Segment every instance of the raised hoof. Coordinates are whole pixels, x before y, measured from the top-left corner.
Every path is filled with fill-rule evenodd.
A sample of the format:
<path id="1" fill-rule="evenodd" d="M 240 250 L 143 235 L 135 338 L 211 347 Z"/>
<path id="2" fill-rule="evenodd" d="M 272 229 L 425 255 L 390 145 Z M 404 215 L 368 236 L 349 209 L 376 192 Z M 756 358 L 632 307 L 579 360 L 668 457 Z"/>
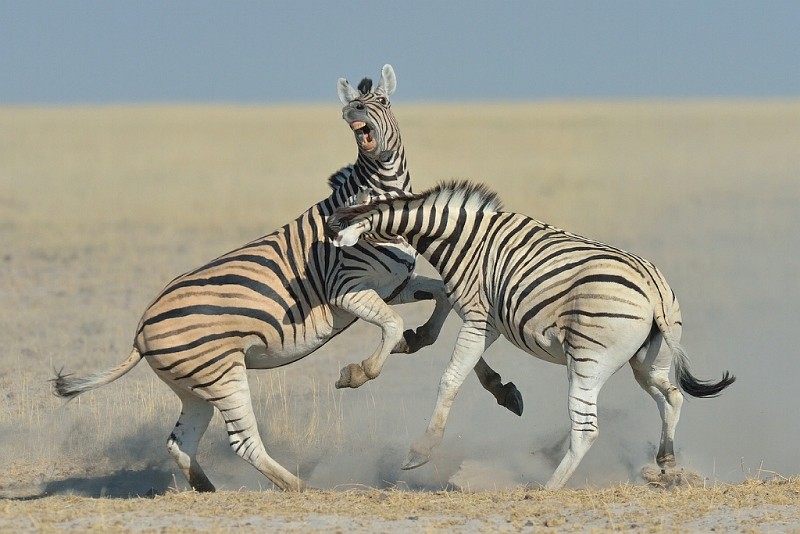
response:
<path id="1" fill-rule="evenodd" d="M 403 338 L 392 348 L 391 353 L 395 354 L 397 353 L 406 354 L 412 352 L 409 346 L 409 337 L 414 335 L 413 330 L 406 330 L 403 334 Z"/>
<path id="2" fill-rule="evenodd" d="M 510 411 L 519 416 L 521 416 L 523 412 L 523 399 L 521 394 L 513 383 L 509 382 L 502 387 L 507 392 L 501 405 L 508 409 Z"/>
<path id="3" fill-rule="evenodd" d="M 358 364 L 350 364 L 342 369 L 339 380 L 334 384 L 337 389 L 348 388 L 356 388 L 364 384 L 369 379 Z"/>
<path id="4" fill-rule="evenodd" d="M 430 344 L 423 336 L 411 329 L 408 329 L 404 331 L 402 340 L 398 342 L 396 346 L 392 349 L 391 353 L 402 353 L 411 354 Z"/>
<path id="5" fill-rule="evenodd" d="M 405 462 L 401 468 L 403 470 L 409 470 L 417 468 L 429 462 L 431 456 L 417 452 L 412 449 L 409 453 L 407 458 Z"/>

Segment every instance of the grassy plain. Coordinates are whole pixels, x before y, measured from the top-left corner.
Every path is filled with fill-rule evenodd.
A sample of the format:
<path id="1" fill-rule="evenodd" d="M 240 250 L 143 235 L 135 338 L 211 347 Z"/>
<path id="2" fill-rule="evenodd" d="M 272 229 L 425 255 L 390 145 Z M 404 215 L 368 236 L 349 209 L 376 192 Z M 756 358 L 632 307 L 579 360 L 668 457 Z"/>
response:
<path id="1" fill-rule="evenodd" d="M 151 298 L 173 277 L 284 223 L 327 194 L 326 177 L 355 158 L 355 143 L 336 106 L 0 108 L 0 394 L 0 530 L 82 531 L 107 529 L 262 530 L 510 530 L 555 527 L 565 530 L 665 529 L 800 529 L 797 445 L 800 431 L 784 414 L 800 401 L 794 379 L 800 371 L 794 339 L 800 299 L 800 176 L 800 103 L 796 102 L 641 102 L 436 105 L 395 105 L 417 191 L 449 178 L 479 179 L 498 191 L 508 208 L 636 252 L 657 263 L 677 293 L 684 313 L 684 341 L 698 376 L 715 379 L 729 368 L 740 380 L 719 399 L 686 401 L 677 437 L 678 460 L 703 480 L 701 487 L 658 490 L 647 488 L 639 473 L 652 460 L 660 425 L 655 405 L 623 368 L 602 391 L 600 413 L 601 435 L 566 491 L 538 492 L 560 457 L 567 429 L 564 370 L 535 360 L 500 342 L 486 356 L 507 380 L 514 380 L 527 402 L 522 419 L 501 410 L 471 376 L 455 403 L 445 440 L 430 465 L 406 473 L 399 469 L 408 446 L 424 428 L 459 322 L 451 316 L 440 342 L 416 355 L 393 357 L 378 380 L 352 392 L 332 388 L 342 365 L 363 359 L 377 340 L 376 329 L 359 324 L 313 355 L 286 368 L 249 375 L 261 433 L 272 455 L 321 491 L 299 496 L 257 491 L 272 485 L 229 452 L 221 423 L 215 418 L 201 446 L 201 461 L 221 492 L 210 496 L 187 493 L 163 446 L 180 409 L 176 397 L 143 364 L 117 383 L 65 405 L 48 392 L 53 368 L 83 373 L 111 366 L 127 355 L 138 318 Z M 421 323 L 430 309 L 423 305 L 400 308 L 409 326 Z"/>

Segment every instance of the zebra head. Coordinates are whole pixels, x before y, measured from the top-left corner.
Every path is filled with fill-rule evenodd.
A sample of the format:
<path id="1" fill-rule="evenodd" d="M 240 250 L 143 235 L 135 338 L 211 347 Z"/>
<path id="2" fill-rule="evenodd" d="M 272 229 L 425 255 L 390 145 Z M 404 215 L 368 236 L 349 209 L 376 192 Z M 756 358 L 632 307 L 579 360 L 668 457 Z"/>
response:
<path id="1" fill-rule="evenodd" d="M 343 104 L 342 116 L 354 133 L 360 154 L 374 160 L 385 161 L 391 160 L 402 147 L 397 122 L 392 112 L 389 98 L 396 90 L 396 78 L 392 65 L 386 64 L 382 69 L 381 78 L 376 88 L 372 88 L 372 80 L 368 78 L 362 79 L 357 88 L 353 88 L 345 78 L 338 79 L 338 95 Z"/>
<path id="2" fill-rule="evenodd" d="M 408 243 L 403 237 L 394 235 L 378 235 L 372 232 L 375 228 L 371 216 L 375 215 L 383 206 L 389 206 L 393 200 L 405 200 L 417 198 L 414 194 L 399 194 L 395 192 L 378 194 L 366 188 L 361 188 L 359 194 L 350 198 L 347 205 L 336 210 L 325 222 L 325 236 L 332 242 L 335 247 L 349 247 L 354 245 L 361 239 L 374 243 L 383 244 L 396 244 L 408 247 Z"/>

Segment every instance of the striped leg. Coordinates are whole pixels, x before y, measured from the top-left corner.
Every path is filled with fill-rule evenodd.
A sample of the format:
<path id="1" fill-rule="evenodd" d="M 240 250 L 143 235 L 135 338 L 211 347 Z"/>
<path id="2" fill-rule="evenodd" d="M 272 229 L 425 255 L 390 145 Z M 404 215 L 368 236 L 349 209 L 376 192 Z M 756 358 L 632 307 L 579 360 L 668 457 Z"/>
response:
<path id="1" fill-rule="evenodd" d="M 301 490 L 305 488 L 301 480 L 284 468 L 268 455 L 260 437 L 252 407 L 250 392 L 244 365 L 235 365 L 224 376 L 223 380 L 217 383 L 224 390 L 225 395 L 211 400 L 212 404 L 219 410 L 226 424 L 230 445 L 236 454 L 251 464 L 278 487 L 283 490 Z"/>
<path id="2" fill-rule="evenodd" d="M 650 344 L 643 359 L 632 358 L 630 362 L 635 378 L 641 387 L 650 394 L 657 404 L 662 421 L 662 429 L 659 448 L 656 458 L 657 464 L 661 467 L 671 467 L 675 466 L 674 443 L 675 430 L 679 419 L 683 396 L 676 386 L 670 383 L 669 376 L 672 357 L 671 351 L 661 343 L 661 336 L 656 336 Z"/>
<path id="3" fill-rule="evenodd" d="M 410 329 L 406 330 L 403 335 L 403 340 L 392 349 L 391 353 L 413 353 L 422 348 L 431 345 L 438 337 L 446 319 L 452 309 L 443 284 L 440 280 L 419 276 L 414 274 L 406 287 L 390 304 L 399 304 L 431 299 L 435 300 L 435 307 L 428 321 L 415 331 Z M 498 404 L 506 408 L 517 415 L 521 415 L 523 410 L 523 399 L 513 382 L 503 384 L 500 376 L 481 357 L 475 367 L 475 372 L 479 379 L 482 386 L 494 396 Z"/>
<path id="4" fill-rule="evenodd" d="M 335 384 L 338 389 L 347 387 L 356 388 L 379 375 L 390 352 L 402 339 L 403 321 L 401 317 L 388 306 L 374 290 L 364 288 L 364 290 L 349 292 L 337 298 L 334 305 L 382 329 L 382 340 L 371 356 L 364 360 L 359 364 L 350 364 L 342 369 L 340 378 Z"/>
<path id="5" fill-rule="evenodd" d="M 617 370 L 617 366 L 606 366 L 601 363 L 607 361 L 610 355 L 593 351 L 576 349 L 574 353 L 568 353 L 568 409 L 571 425 L 569 448 L 545 487 L 547 489 L 559 489 L 568 481 L 599 434 L 597 411 L 597 400 L 600 389 L 610 376 Z"/>
<path id="6" fill-rule="evenodd" d="M 450 409 L 460 387 L 468 374 L 477 364 L 485 350 L 496 340 L 499 334 L 484 323 L 469 323 L 465 322 L 457 338 L 455 349 L 440 381 L 436 403 L 435 407 L 425 434 L 413 444 L 402 469 L 412 469 L 423 465 L 429 461 L 432 449 L 440 443 L 442 439 Z"/>
<path id="7" fill-rule="evenodd" d="M 180 398 L 182 402 L 182 408 L 180 416 L 167 442 L 167 449 L 183 473 L 192 488 L 198 492 L 214 492 L 215 488 L 203 471 L 197 461 L 196 454 L 200 440 L 208 425 L 213 415 L 213 406 L 204 400 L 189 392 L 179 389 L 168 382 L 168 383 Z"/>
<path id="8" fill-rule="evenodd" d="M 424 347 L 431 345 L 438 337 L 446 319 L 452 307 L 447 297 L 443 283 L 439 280 L 413 274 L 411 279 L 402 292 L 389 303 L 392 304 L 399 304 L 429 300 L 435 300 L 435 307 L 429 319 L 415 331 L 409 328 L 403 332 L 403 339 L 392 349 L 391 353 L 413 353 Z"/>

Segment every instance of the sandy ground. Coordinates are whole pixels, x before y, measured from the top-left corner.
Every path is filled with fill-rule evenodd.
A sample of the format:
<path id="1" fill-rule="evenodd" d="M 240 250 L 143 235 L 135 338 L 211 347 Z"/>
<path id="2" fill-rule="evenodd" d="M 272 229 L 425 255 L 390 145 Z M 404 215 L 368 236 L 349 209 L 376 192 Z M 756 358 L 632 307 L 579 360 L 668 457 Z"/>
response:
<path id="1" fill-rule="evenodd" d="M 800 367 L 793 335 L 800 298 L 800 209 L 800 102 L 672 102 L 411 106 L 394 103 L 417 190 L 453 177 L 482 180 L 498 191 L 508 208 L 631 250 L 657 263 L 679 296 L 684 316 L 684 341 L 699 376 L 716 379 L 728 368 L 739 381 L 719 399 L 686 401 L 676 443 L 679 463 L 701 480 L 699 488 L 648 489 L 639 472 L 653 461 L 660 425 L 655 405 L 624 368 L 603 388 L 600 410 L 601 435 L 564 492 L 539 491 L 562 454 L 567 429 L 565 370 L 532 359 L 501 341 L 486 356 L 506 380 L 513 380 L 526 399 L 522 418 L 501 410 L 470 376 L 454 406 L 445 440 L 430 464 L 408 473 L 398 469 L 410 444 L 424 428 L 459 322 L 451 317 L 439 342 L 416 355 L 393 357 L 378 380 L 351 392 L 332 388 L 342 365 L 363 359 L 377 341 L 376 329 L 359 324 L 312 356 L 283 369 L 249 375 L 261 432 L 273 457 L 322 491 L 286 496 L 229 451 L 220 421 L 214 420 L 201 446 L 201 461 L 221 492 L 210 496 L 189 493 L 163 447 L 180 408 L 175 396 L 143 365 L 117 383 L 65 405 L 48 392 L 53 368 L 83 373 L 111 366 L 127 355 L 138 318 L 151 298 L 174 276 L 273 229 L 327 194 L 326 176 L 355 157 L 355 146 L 337 107 L 0 108 L 0 392 L 5 401 L 0 407 L 0 530 L 85 531 L 118 527 L 133 531 L 186 530 L 384 531 L 557 529 L 562 530 L 800 530 L 797 440 L 800 432 L 791 410 L 800 399 L 795 383 Z M 422 323 L 430 308 L 418 305 L 400 307 L 408 325 Z"/>

